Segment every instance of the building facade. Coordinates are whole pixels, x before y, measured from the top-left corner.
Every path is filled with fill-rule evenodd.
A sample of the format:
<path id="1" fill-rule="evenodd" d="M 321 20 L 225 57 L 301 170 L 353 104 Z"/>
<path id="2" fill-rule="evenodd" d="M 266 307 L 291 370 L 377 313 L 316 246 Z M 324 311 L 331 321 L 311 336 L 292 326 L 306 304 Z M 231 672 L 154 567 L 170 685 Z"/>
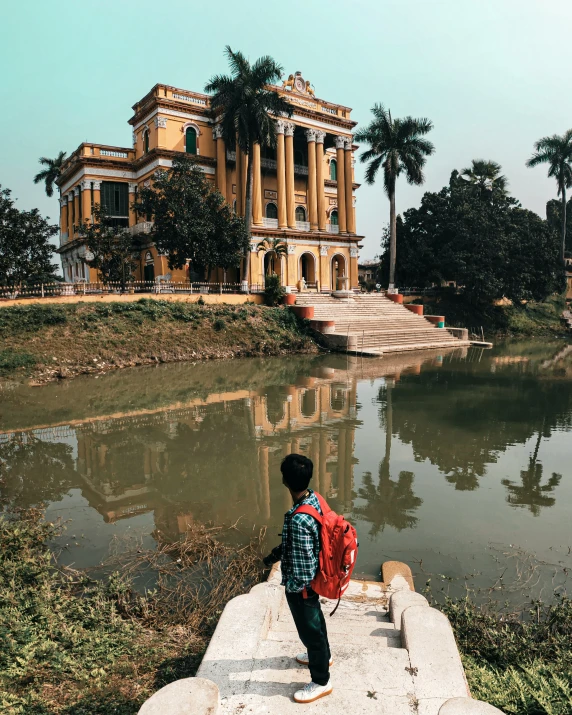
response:
<path id="1" fill-rule="evenodd" d="M 253 165 L 252 238 L 249 280 L 252 285 L 263 285 L 270 257 L 256 248 L 263 239 L 280 239 L 287 244 L 287 255 L 272 263 L 284 286 L 297 286 L 301 280 L 324 291 L 339 288 L 343 276 L 350 287 L 358 287 L 358 253 L 360 236 L 356 235 L 354 157 L 353 128 L 350 108 L 316 98 L 310 84 L 298 72 L 274 90 L 287 98 L 294 110 L 291 118 L 277 120 L 277 148 L 272 150 L 255 145 Z M 78 230 L 80 222 L 92 219 L 95 204 L 101 204 L 117 225 L 127 227 L 142 243 L 135 278 L 139 280 L 156 280 L 160 275 L 176 281 L 189 279 L 192 268 L 169 270 L 167 256 L 159 254 L 151 240 L 144 242 L 152 224 L 134 213 L 132 206 L 140 187 L 150 185 L 157 169 L 170 169 L 174 157 L 181 152 L 194 155 L 207 178 L 239 215 L 244 215 L 247 168 L 247 157 L 240 151 L 231 151 L 225 146 L 219 123 L 210 115 L 210 99 L 208 95 L 158 84 L 133 107 L 133 114 L 129 121 L 133 131 L 133 144 L 130 148 L 84 143 L 69 157 L 58 180 L 61 195 L 60 234 L 60 252 L 65 279 L 69 281 L 97 281 L 96 272 L 85 263 L 86 249 Z M 213 280 L 239 282 L 239 269 L 214 275 Z"/>

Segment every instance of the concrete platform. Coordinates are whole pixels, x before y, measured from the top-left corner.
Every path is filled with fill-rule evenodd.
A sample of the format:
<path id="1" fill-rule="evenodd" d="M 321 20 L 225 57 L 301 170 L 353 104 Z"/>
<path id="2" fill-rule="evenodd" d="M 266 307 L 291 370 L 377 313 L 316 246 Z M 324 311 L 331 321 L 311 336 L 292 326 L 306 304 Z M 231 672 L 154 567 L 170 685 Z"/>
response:
<path id="1" fill-rule="evenodd" d="M 249 593 L 227 603 L 195 679 L 186 679 L 169 684 L 147 701 L 140 710 L 140 715 L 285 715 L 303 712 L 332 715 L 453 715 L 458 704 L 459 713 L 501 713 L 494 708 L 471 699 L 450 624 L 444 615 L 430 607 L 422 596 L 410 590 L 411 576 L 407 565 L 392 562 L 385 572 L 391 575 L 390 583 L 352 581 L 334 617 L 328 616 L 336 603 L 322 599 L 334 661 L 331 671 L 333 694 L 303 707 L 292 700 L 293 693 L 310 681 L 309 669 L 296 663 L 295 656 L 302 650 L 280 581 L 280 570 L 275 568 L 268 582 L 254 587 Z"/>

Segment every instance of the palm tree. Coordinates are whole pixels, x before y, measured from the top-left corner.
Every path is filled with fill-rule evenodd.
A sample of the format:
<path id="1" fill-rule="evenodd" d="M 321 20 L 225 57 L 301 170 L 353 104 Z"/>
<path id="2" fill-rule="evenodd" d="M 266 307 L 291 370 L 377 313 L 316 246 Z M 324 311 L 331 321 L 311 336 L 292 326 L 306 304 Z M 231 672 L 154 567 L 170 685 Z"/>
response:
<path id="1" fill-rule="evenodd" d="M 48 197 L 53 197 L 53 186 L 60 174 L 66 159 L 66 152 L 60 151 L 55 159 L 50 159 L 42 156 L 39 160 L 40 164 L 46 167 L 46 168 L 35 175 L 34 182 L 36 184 L 43 182 L 45 183 L 45 190 Z"/>
<path id="2" fill-rule="evenodd" d="M 562 226 L 561 230 L 562 240 L 562 260 L 565 265 L 566 221 L 566 189 L 572 188 L 572 129 L 570 129 L 561 136 L 557 135 L 542 138 L 535 143 L 535 153 L 527 162 L 527 167 L 533 167 L 545 163 L 549 165 L 548 176 L 557 179 L 558 195 L 562 197 Z"/>
<path id="3" fill-rule="evenodd" d="M 502 169 L 499 163 L 489 160 L 478 159 L 472 161 L 472 166 L 462 170 L 461 175 L 467 182 L 477 188 L 482 196 L 492 195 L 493 196 L 502 196 L 506 195 L 508 186 L 508 181 L 506 177 L 500 173 Z"/>
<path id="4" fill-rule="evenodd" d="M 227 146 L 234 147 L 244 152 L 248 157 L 245 205 L 245 225 L 249 241 L 244 263 L 244 280 L 248 280 L 249 275 L 252 201 L 253 162 L 254 143 L 258 143 L 262 147 L 276 147 L 276 132 L 275 119 L 281 115 L 291 116 L 293 107 L 275 91 L 268 87 L 282 77 L 283 68 L 269 56 L 263 56 L 251 64 L 241 52 L 233 52 L 230 46 L 226 46 L 225 51 L 230 65 L 231 75 L 214 75 L 205 86 L 205 91 L 212 94 L 211 107 L 215 116 L 221 115 L 222 135 Z"/>
<path id="5" fill-rule="evenodd" d="M 287 255 L 287 244 L 283 241 L 277 238 L 265 239 L 259 242 L 257 246 L 257 252 L 265 252 L 269 257 L 269 266 L 271 273 L 275 273 L 275 261 L 280 262 L 281 257 Z"/>
<path id="6" fill-rule="evenodd" d="M 370 162 L 366 170 L 366 181 L 369 185 L 374 183 L 378 170 L 383 166 L 385 191 L 390 201 L 390 265 L 389 288 L 393 289 L 395 285 L 396 239 L 396 224 L 395 191 L 396 181 L 400 174 L 404 172 L 409 184 L 420 185 L 424 183 L 423 168 L 426 162 L 426 157 L 434 153 L 434 145 L 424 137 L 433 127 L 432 122 L 425 118 L 416 119 L 409 116 L 402 119 L 393 119 L 390 110 L 386 110 L 382 104 L 375 104 L 371 111 L 375 119 L 366 127 L 358 131 L 355 136 L 356 141 L 369 144 L 369 149 L 362 154 L 360 159 L 363 163 Z"/>

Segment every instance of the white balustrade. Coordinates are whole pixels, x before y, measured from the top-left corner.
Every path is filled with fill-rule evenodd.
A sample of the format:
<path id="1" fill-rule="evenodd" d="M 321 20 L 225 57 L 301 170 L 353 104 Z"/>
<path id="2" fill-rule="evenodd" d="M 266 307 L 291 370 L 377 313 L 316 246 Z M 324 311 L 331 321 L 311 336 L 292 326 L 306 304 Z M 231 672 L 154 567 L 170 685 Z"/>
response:
<path id="1" fill-rule="evenodd" d="M 339 225 L 329 224 L 327 224 L 327 232 L 334 234 L 338 234 L 339 232 Z"/>
<path id="2" fill-rule="evenodd" d="M 110 150 L 101 149 L 100 151 L 100 155 L 103 156 L 108 156 L 120 158 L 125 158 L 129 157 L 127 152 L 123 152 Z"/>
<path id="3" fill-rule="evenodd" d="M 149 233 L 153 226 L 153 222 L 145 221 L 147 222 L 140 222 L 133 226 L 129 227 L 129 232 L 133 235 L 137 235 L 143 233 Z"/>
<path id="4" fill-rule="evenodd" d="M 310 222 L 304 221 L 296 221 L 296 229 L 302 231 L 310 231 Z"/>
<path id="5" fill-rule="evenodd" d="M 278 219 L 266 218 L 265 216 L 263 219 L 263 226 L 266 228 L 278 228 Z"/>

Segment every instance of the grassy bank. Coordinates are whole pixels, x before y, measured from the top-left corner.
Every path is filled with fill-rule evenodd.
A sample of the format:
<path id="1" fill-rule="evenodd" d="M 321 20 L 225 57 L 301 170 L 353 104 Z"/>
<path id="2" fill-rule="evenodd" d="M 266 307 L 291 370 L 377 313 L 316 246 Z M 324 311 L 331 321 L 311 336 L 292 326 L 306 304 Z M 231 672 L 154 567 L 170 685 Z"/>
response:
<path id="1" fill-rule="evenodd" d="M 261 576 L 257 540 L 242 549 L 226 545 L 219 540 L 220 531 L 194 526 L 180 543 L 159 545 L 157 550 L 125 554 L 115 566 L 120 567 L 121 576 L 115 571 L 104 581 L 93 582 L 84 572 L 58 567 L 46 544 L 59 531 L 55 525 L 42 523 L 40 511 L 31 511 L 12 519 L 0 518 L 0 711 L 4 713 L 34 715 L 95 715 L 101 713 L 133 715 L 150 695 L 165 684 L 194 674 L 224 605 L 229 599 L 247 590 Z M 131 588 L 131 576 L 151 569 L 155 575 L 155 589 L 139 596 Z"/>
<path id="2" fill-rule="evenodd" d="M 468 303 L 461 296 L 445 295 L 439 298 L 424 300 L 425 314 L 445 314 L 447 325 L 465 327 L 480 334 L 481 326 L 486 336 L 527 337 L 565 335 L 566 330 L 561 318 L 565 305 L 564 299 L 559 297 L 550 298 L 541 303 L 530 302 L 525 306 L 478 306 Z"/>
<path id="3" fill-rule="evenodd" d="M 280 355 L 295 352 L 311 352 L 316 350 L 302 323 L 287 309 L 250 305 L 234 306 L 228 305 L 210 306 L 143 299 L 134 303 L 44 305 L 38 304 L 0 309 L 0 376 L 32 376 L 39 382 L 80 374 L 144 364 L 248 356 Z"/>
<path id="4" fill-rule="evenodd" d="M 572 712 L 572 600 L 560 596 L 552 605 L 539 602 L 531 603 L 529 611 L 513 613 L 506 610 L 499 611 L 477 605 L 469 599 L 449 600 L 438 607 L 449 617 L 456 635 L 471 692 L 473 697 L 488 702 L 507 714 L 522 715 L 566 715 Z"/>

